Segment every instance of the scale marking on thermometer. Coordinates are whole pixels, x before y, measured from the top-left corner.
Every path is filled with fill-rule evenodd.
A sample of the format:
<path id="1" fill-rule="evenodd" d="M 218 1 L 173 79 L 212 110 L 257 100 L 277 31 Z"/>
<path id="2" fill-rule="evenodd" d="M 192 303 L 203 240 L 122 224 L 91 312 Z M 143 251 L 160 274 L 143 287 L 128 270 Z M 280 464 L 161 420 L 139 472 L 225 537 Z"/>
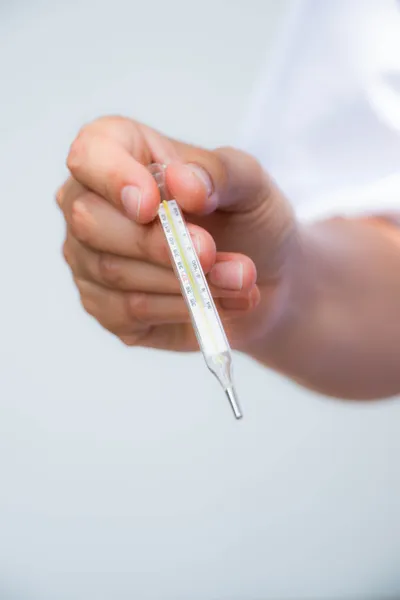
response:
<path id="1" fill-rule="evenodd" d="M 188 308 L 197 339 L 207 365 L 210 370 L 216 377 L 222 386 L 229 401 L 236 418 L 240 419 L 242 414 L 232 380 L 232 355 L 230 346 L 195 249 L 192 240 L 177 202 L 173 199 L 169 199 L 169 195 L 165 185 L 165 168 L 161 165 L 151 165 L 149 169 L 158 184 L 162 200 L 158 212 L 159 217 L 170 252 L 171 260 L 180 285 L 182 294 Z"/>

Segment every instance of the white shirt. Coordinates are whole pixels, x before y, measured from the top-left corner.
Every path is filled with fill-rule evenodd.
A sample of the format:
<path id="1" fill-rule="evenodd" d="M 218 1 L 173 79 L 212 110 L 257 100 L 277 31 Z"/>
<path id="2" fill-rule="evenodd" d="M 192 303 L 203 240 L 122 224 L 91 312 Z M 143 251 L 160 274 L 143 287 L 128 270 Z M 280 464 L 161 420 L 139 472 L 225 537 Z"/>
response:
<path id="1" fill-rule="evenodd" d="M 336 214 L 352 214 L 360 212 L 394 212 L 400 209 L 400 11 L 397 0 L 335 0 L 331 2 L 317 2 L 313 0 L 296 0 L 283 29 L 277 36 L 279 40 L 272 62 L 261 76 L 242 134 L 242 146 L 258 157 L 287 194 L 301 218 L 315 218 Z"/>

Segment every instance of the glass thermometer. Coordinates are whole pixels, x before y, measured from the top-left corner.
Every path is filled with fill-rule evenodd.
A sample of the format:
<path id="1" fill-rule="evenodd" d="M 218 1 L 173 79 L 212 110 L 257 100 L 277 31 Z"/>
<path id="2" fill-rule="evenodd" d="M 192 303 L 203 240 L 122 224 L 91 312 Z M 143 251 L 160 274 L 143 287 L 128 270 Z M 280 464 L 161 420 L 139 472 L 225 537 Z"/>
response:
<path id="1" fill-rule="evenodd" d="M 201 350 L 208 368 L 216 377 L 220 383 L 230 403 L 235 417 L 240 420 L 242 414 L 232 379 L 232 352 L 203 271 L 180 209 L 176 201 L 170 198 L 165 183 L 165 166 L 157 164 L 153 164 L 148 167 L 156 181 L 161 195 L 161 201 L 158 214 L 166 239 L 169 249 L 172 263 L 177 277 L 179 281 L 182 294 L 188 308 L 195 333 Z"/>

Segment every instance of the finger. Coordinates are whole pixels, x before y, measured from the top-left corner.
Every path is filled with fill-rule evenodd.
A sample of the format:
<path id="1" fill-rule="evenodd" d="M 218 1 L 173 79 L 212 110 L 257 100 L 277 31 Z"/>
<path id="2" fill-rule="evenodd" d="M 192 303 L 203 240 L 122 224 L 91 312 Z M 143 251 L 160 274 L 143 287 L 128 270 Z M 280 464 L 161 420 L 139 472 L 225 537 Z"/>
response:
<path id="1" fill-rule="evenodd" d="M 136 292 L 124 292 L 108 290 L 96 284 L 80 279 L 74 279 L 80 294 L 82 304 L 86 311 L 96 319 L 105 328 L 115 333 L 122 335 L 134 334 L 137 330 L 142 330 L 146 327 L 169 323 L 190 323 L 190 316 L 186 305 L 181 295 L 151 294 Z M 224 298 L 215 301 L 223 316 L 231 318 L 253 309 L 259 301 L 259 293 L 258 288 L 254 288 L 246 298 Z"/>
<path id="2" fill-rule="evenodd" d="M 103 252 L 96 252 L 86 247 L 73 237 L 68 236 L 64 249 L 64 255 L 76 278 L 95 283 L 106 288 L 122 291 L 133 291 L 164 294 L 180 294 L 180 289 L 178 281 L 171 267 L 158 266 L 151 263 Z"/>
<path id="3" fill-rule="evenodd" d="M 166 175 L 168 188 L 187 213 L 202 214 L 211 212 L 218 208 L 245 212 L 275 196 L 278 191 L 259 163 L 248 154 L 229 148 L 222 148 L 215 151 L 209 151 L 168 139 L 152 129 L 123 118 L 104 118 L 84 127 L 72 145 L 67 161 L 70 171 L 80 183 L 103 196 L 137 222 L 147 223 L 155 217 L 160 197 L 155 182 L 145 165 L 153 161 L 169 164 Z"/>
<path id="4" fill-rule="evenodd" d="M 218 209 L 232 210 L 246 212 L 269 199 L 275 190 L 272 182 L 259 163 L 250 155 L 234 149 L 221 149 L 217 151 L 209 151 L 182 144 L 180 150 L 182 161 L 172 162 L 166 170 L 166 183 L 171 194 L 177 200 L 185 212 L 198 215 L 208 214 Z"/>
<path id="5" fill-rule="evenodd" d="M 166 266 L 170 264 L 170 258 L 164 234 L 158 222 L 142 225 L 133 222 L 116 210 L 96 194 L 90 192 L 86 192 L 73 201 L 71 208 L 65 207 L 66 219 L 74 236 L 83 244 L 97 251 L 143 260 Z M 215 262 L 216 249 L 214 241 L 210 234 L 198 226 L 189 224 L 188 228 L 199 257 L 203 270 L 207 273 Z"/>
<path id="6" fill-rule="evenodd" d="M 225 297 L 218 300 L 218 305 L 223 319 L 231 319 L 243 315 L 243 313 L 254 310 L 259 304 L 261 297 L 259 289 L 256 285 L 245 297 Z"/>
<path id="7" fill-rule="evenodd" d="M 139 329 L 131 333 L 126 333 L 119 335 L 122 342 L 129 346 L 140 346 L 186 352 L 200 349 L 194 332 L 192 324 L 188 323 L 163 324 L 155 327 L 150 327 L 144 331 Z M 246 302 L 243 298 L 238 302 L 234 302 L 230 298 L 226 308 L 219 307 L 220 312 L 223 316 L 225 328 L 229 339 L 237 345 L 245 335 L 246 326 L 243 317 L 256 308 L 260 300 L 260 295 L 258 289 L 254 287 Z M 241 333 L 241 329 L 245 330 Z"/>
<path id="8" fill-rule="evenodd" d="M 82 304 L 86 311 L 95 318 L 107 329 L 119 334 L 128 334 L 144 327 L 157 325 L 165 323 L 184 323 L 190 321 L 189 313 L 183 299 L 180 295 L 152 294 L 137 292 L 123 292 L 108 290 L 103 287 L 84 280 L 76 279 L 75 282 L 80 293 Z"/>
<path id="9" fill-rule="evenodd" d="M 138 346 L 166 350 L 182 352 L 192 352 L 200 349 L 191 323 L 177 323 L 175 324 L 165 324 L 154 327 L 149 327 L 144 331 L 139 330 L 133 333 L 118 335 L 119 339 L 127 346 Z"/>
<path id="10" fill-rule="evenodd" d="M 250 291 L 254 286 L 256 282 L 257 276 L 256 268 L 252 260 L 247 256 L 235 253 L 227 253 L 219 252 L 216 257 L 216 261 L 208 275 L 208 279 L 214 290 L 234 290 L 244 292 Z"/>
<path id="11" fill-rule="evenodd" d="M 103 197 L 110 203 L 126 214 L 131 219 L 139 223 L 148 223 L 156 217 L 160 198 L 157 186 L 152 176 L 139 159 L 151 161 L 140 128 L 127 119 L 120 119 L 117 125 L 111 128 L 104 125 L 104 121 L 100 123 L 96 122 L 83 128 L 71 146 L 67 160 L 67 166 L 74 178 L 81 184 Z M 135 150 L 139 160 L 135 160 L 132 154 Z"/>
<path id="12" fill-rule="evenodd" d="M 122 291 L 133 291 L 164 294 L 181 294 L 179 282 L 172 268 L 154 265 L 150 263 L 111 254 L 95 252 L 86 247 L 69 234 L 64 245 L 64 256 L 76 279 L 81 279 L 98 284 L 106 288 Z M 255 284 L 255 277 L 251 274 L 254 270 L 252 262 L 246 257 L 242 257 L 242 261 L 235 255 L 220 253 L 221 263 L 216 263 L 211 270 L 209 279 L 218 281 L 215 286 L 210 280 L 211 292 L 214 298 L 246 296 Z M 237 285 L 239 276 L 241 283 Z"/>
<path id="13" fill-rule="evenodd" d="M 55 196 L 56 202 L 58 206 L 64 214 L 65 217 L 68 212 L 69 213 L 73 202 L 77 197 L 87 192 L 87 189 L 73 178 L 74 177 L 69 177 L 60 187 L 57 191 Z"/>

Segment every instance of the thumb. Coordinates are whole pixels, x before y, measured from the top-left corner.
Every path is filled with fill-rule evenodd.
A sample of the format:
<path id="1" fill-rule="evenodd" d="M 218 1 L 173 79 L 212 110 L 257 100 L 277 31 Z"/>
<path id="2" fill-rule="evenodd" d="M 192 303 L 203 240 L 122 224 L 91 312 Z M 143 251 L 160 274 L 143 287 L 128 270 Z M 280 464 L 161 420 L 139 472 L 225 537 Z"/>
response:
<path id="1" fill-rule="evenodd" d="M 168 165 L 166 173 L 166 182 L 169 190 L 185 212 L 193 214 L 208 214 L 218 209 L 227 211 L 246 212 L 255 208 L 270 197 L 274 188 L 272 181 L 255 158 L 248 154 L 232 148 L 222 148 L 212 151 L 180 144 L 179 152 L 182 162 L 172 162 Z"/>

